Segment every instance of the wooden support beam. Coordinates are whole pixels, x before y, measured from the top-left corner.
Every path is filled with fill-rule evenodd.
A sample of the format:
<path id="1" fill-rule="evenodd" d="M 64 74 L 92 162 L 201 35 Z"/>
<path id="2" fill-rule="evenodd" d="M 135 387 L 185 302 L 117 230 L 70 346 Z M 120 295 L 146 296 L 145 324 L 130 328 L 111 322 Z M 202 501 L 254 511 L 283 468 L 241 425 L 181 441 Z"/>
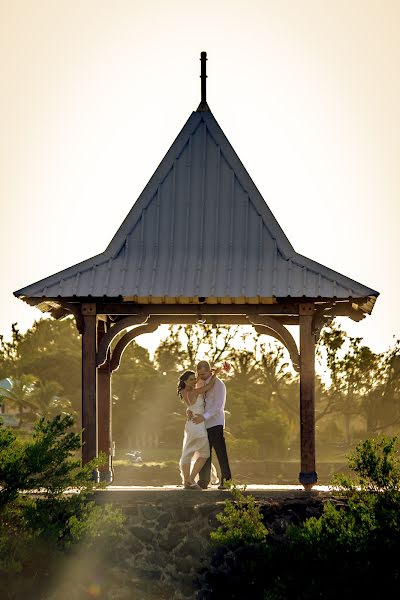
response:
<path id="1" fill-rule="evenodd" d="M 51 313 L 51 315 L 54 319 L 58 320 L 66 317 L 70 315 L 70 312 L 67 310 L 61 307 L 60 308 L 52 310 Z"/>
<path id="2" fill-rule="evenodd" d="M 97 323 L 96 312 L 91 310 L 87 306 L 83 305 L 82 310 L 83 333 L 82 334 L 82 429 L 83 427 L 82 440 L 83 444 L 82 451 L 82 461 L 84 465 L 97 456 L 97 385 L 96 362 L 96 335 Z"/>
<path id="3" fill-rule="evenodd" d="M 149 317 L 147 323 L 152 322 L 155 318 L 159 324 L 169 324 L 194 325 L 199 323 L 199 319 L 205 322 L 206 325 L 212 325 L 216 326 L 221 325 L 239 325 L 248 326 L 253 324 L 252 321 L 253 317 L 256 318 L 253 314 L 251 318 L 249 316 L 240 314 L 234 315 L 205 315 L 201 314 L 195 315 L 188 314 L 178 315 L 163 315 L 157 314 Z M 299 321 L 299 317 L 293 316 L 280 315 L 274 316 L 274 320 L 282 324 L 289 325 L 298 325 Z"/>
<path id="4" fill-rule="evenodd" d="M 356 322 L 360 321 L 364 319 L 367 314 L 361 310 L 358 305 L 351 302 L 345 303 L 341 303 L 337 302 L 333 307 L 326 311 L 326 315 L 333 319 L 336 316 L 347 316 Z"/>
<path id="5" fill-rule="evenodd" d="M 300 431 L 301 453 L 301 471 L 299 475 L 299 482 L 307 489 L 311 489 L 313 485 L 317 482 L 317 476 L 315 462 L 315 339 L 313 333 L 314 304 L 310 303 L 305 303 L 299 305 L 300 337 Z"/>
<path id="6" fill-rule="evenodd" d="M 97 313 L 111 315 L 133 315 L 145 313 L 152 315 L 196 315 L 200 313 L 203 315 L 230 315 L 243 314 L 288 315 L 298 315 L 298 304 L 282 303 L 284 304 L 231 304 L 227 305 L 217 304 L 147 304 L 122 303 L 97 303 Z"/>
<path id="7" fill-rule="evenodd" d="M 97 425 L 98 453 L 105 453 L 107 457 L 107 462 L 99 467 L 100 480 L 111 483 L 113 479 L 113 475 L 112 456 L 113 452 L 112 443 L 112 406 L 111 383 L 111 362 L 110 353 L 108 353 L 106 361 L 97 371 L 97 387 L 98 391 L 97 395 L 98 411 Z M 97 331 L 97 348 L 108 329 L 107 323 L 104 318 L 103 320 L 98 320 Z"/>
<path id="8" fill-rule="evenodd" d="M 277 298 L 273 304 L 263 303 L 223 303 L 190 303 L 189 298 L 187 303 L 162 304 L 140 303 L 132 301 L 121 302 L 116 299 L 69 297 L 56 297 L 45 299 L 54 306 L 53 312 L 58 319 L 63 313 L 57 311 L 58 307 L 64 308 L 75 316 L 77 320 L 77 326 L 80 332 L 83 326 L 80 322 L 81 306 L 90 300 L 96 308 L 98 315 L 121 316 L 135 315 L 144 312 L 155 315 L 162 314 L 196 314 L 200 310 L 204 315 L 208 314 L 215 315 L 223 314 L 228 315 L 251 313 L 265 315 L 284 315 L 295 316 L 299 314 L 299 304 L 314 303 L 315 307 L 323 308 L 326 312 L 326 316 L 348 316 L 355 320 L 361 320 L 366 314 L 360 307 L 371 299 L 365 297 L 355 298 L 293 298 Z M 41 299 L 32 299 L 30 304 L 35 305 L 39 303 Z"/>
<path id="9" fill-rule="evenodd" d="M 107 462 L 100 467 L 100 480 L 111 483 L 113 479 L 112 454 L 113 454 L 112 441 L 112 405 L 111 382 L 111 378 L 110 357 L 108 357 L 106 363 L 99 368 L 97 376 L 98 378 L 98 453 L 102 452 L 106 454 L 107 458 Z"/>

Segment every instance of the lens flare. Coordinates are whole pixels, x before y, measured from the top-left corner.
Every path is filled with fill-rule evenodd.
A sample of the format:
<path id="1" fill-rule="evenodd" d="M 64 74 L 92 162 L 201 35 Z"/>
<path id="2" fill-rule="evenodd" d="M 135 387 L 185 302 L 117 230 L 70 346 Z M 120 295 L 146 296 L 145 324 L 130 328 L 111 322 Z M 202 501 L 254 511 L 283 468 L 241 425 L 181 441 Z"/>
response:
<path id="1" fill-rule="evenodd" d="M 99 598 L 101 594 L 101 586 L 97 583 L 93 583 L 89 585 L 88 589 L 88 593 L 91 598 Z"/>

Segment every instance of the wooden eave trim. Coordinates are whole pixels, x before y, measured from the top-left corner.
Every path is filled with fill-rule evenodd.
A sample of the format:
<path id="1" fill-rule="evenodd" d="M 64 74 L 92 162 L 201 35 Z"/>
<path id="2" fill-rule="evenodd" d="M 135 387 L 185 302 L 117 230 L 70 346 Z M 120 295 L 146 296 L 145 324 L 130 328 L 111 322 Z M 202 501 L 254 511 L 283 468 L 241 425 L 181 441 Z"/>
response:
<path id="1" fill-rule="evenodd" d="M 256 304 L 248 303 L 238 304 L 232 303 L 224 304 L 202 303 L 168 304 L 164 303 L 154 304 L 130 302 L 122 302 L 118 299 L 87 297 L 81 298 L 72 297 L 68 298 L 22 298 L 26 302 L 32 306 L 46 303 L 54 307 L 47 311 L 56 318 L 60 318 L 66 315 L 65 311 L 69 310 L 73 314 L 82 304 L 91 303 L 96 305 L 96 315 L 132 315 L 142 312 L 154 315 L 185 315 L 192 314 L 217 315 L 254 314 L 299 316 L 299 304 L 314 303 L 316 307 L 320 307 L 330 311 L 335 316 L 347 316 L 351 313 L 360 311 L 363 315 L 368 314 L 361 307 L 371 299 L 367 298 L 351 298 L 343 299 L 321 298 L 277 298 L 277 302 L 273 304 Z"/>

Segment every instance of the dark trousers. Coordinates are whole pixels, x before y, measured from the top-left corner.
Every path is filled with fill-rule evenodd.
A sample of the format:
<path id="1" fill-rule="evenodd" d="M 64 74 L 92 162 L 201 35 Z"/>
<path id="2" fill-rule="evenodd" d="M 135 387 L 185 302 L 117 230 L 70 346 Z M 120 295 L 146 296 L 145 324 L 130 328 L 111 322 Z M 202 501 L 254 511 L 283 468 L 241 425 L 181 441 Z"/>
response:
<path id="1" fill-rule="evenodd" d="M 231 480 L 231 475 L 224 436 L 223 425 L 216 425 L 218 426 L 211 427 L 207 429 L 208 436 L 210 447 L 210 455 L 199 474 L 199 484 L 203 487 L 208 486 L 210 482 L 211 474 L 212 449 L 214 448 L 216 453 L 220 468 L 221 474 L 221 481 Z"/>

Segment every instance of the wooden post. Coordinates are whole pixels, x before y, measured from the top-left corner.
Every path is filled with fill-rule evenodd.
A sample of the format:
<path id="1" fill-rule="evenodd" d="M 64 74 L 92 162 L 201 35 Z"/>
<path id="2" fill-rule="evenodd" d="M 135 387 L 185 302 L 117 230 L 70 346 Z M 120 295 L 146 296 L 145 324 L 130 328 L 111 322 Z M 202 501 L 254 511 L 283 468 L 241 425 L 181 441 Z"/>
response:
<path id="1" fill-rule="evenodd" d="M 92 303 L 83 303 L 81 309 L 83 320 L 82 347 L 82 426 L 83 430 L 82 437 L 82 461 L 84 465 L 97 456 L 97 387 L 96 364 L 96 332 L 97 326 L 96 305 Z M 96 471 L 93 476 L 96 478 Z"/>
<path id="2" fill-rule="evenodd" d="M 301 471 L 299 475 L 299 480 L 305 489 L 311 489 L 313 485 L 317 482 L 317 474 L 315 468 L 315 341 L 312 332 L 312 323 L 314 312 L 314 303 L 300 303 L 299 308 L 300 342 L 300 429 L 301 451 Z"/>
<path id="3" fill-rule="evenodd" d="M 106 361 L 98 370 L 98 452 L 104 452 L 107 456 L 107 462 L 100 467 L 100 479 L 109 483 L 113 482 L 112 453 L 112 406 L 111 383 L 111 366 L 110 353 L 108 352 Z M 103 334 L 105 335 L 106 327 L 104 322 L 99 322 L 98 331 L 98 344 Z"/>

